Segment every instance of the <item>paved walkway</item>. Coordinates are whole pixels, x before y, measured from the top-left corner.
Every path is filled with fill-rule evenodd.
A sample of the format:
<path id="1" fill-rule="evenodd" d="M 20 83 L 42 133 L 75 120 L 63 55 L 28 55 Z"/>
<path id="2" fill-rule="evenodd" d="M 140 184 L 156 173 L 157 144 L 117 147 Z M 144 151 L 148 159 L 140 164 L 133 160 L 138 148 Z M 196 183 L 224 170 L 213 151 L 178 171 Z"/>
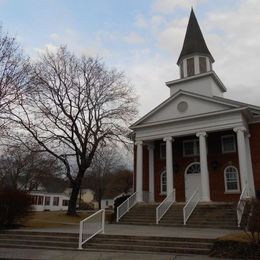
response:
<path id="1" fill-rule="evenodd" d="M 51 250 L 29 249 L 18 249 L 0 248 L 0 259 L 11 259 L 42 260 L 47 260 L 51 259 L 56 260 L 113 260 L 176 260 L 189 260 L 196 259 L 200 260 L 213 259 L 218 259 L 216 258 L 212 258 L 207 256 L 197 255 L 186 255 L 162 254 L 157 253 L 151 254 L 143 253 L 119 252 L 103 252 L 73 251 Z"/>
<path id="2" fill-rule="evenodd" d="M 232 233 L 242 232 L 238 230 L 217 229 L 199 228 L 173 227 L 159 226 L 126 225 L 113 224 L 105 224 L 105 234 L 114 235 L 127 235 L 154 236 L 177 237 L 181 237 L 204 238 L 208 238 L 213 239 Z M 30 229 L 25 229 L 28 230 L 46 232 L 55 232 L 74 233 L 78 233 L 79 229 L 78 225 L 70 225 L 70 226 L 55 228 Z"/>
<path id="3" fill-rule="evenodd" d="M 74 250 L 70 251 L 58 250 L 25 249 L 0 248 L 0 259 L 28 259 L 32 260 L 53 259 L 58 260 L 62 259 L 67 260 L 79 260 L 83 259 L 94 260 L 157 260 L 183 260 L 202 259 L 200 260 L 209 259 L 214 259 L 207 256 L 195 255 L 174 254 L 146 253 L 120 252 L 100 252 L 80 251 Z M 194 228 L 176 227 L 154 226 L 130 225 L 110 224 L 106 224 L 105 229 L 105 234 L 118 235 L 154 236 L 177 237 L 209 238 L 213 239 L 232 233 L 240 232 L 235 230 L 215 229 Z M 70 225 L 58 228 L 24 229 L 29 231 L 54 232 L 77 233 L 79 229 L 78 225 Z"/>

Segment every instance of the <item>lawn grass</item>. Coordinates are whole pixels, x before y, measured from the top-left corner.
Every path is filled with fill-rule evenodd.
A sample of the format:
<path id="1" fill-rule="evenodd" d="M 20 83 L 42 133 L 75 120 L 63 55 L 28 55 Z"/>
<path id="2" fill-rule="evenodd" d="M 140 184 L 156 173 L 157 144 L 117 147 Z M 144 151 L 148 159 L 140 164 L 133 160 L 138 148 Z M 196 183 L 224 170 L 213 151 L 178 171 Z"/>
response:
<path id="1" fill-rule="evenodd" d="M 79 216 L 68 216 L 65 211 L 45 211 L 41 212 L 32 212 L 22 224 L 24 227 L 33 228 L 41 228 L 54 227 L 58 227 L 70 225 L 77 225 L 83 219 L 94 213 L 92 212 L 82 212 L 77 215 Z"/>

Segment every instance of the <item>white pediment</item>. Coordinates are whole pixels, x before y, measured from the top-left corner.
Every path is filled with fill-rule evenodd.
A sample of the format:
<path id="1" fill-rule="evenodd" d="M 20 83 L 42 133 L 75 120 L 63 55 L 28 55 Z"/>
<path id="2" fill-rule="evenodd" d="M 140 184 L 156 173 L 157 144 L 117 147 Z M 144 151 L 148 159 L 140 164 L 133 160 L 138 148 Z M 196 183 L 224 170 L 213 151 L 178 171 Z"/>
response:
<path id="1" fill-rule="evenodd" d="M 220 102 L 217 100 L 196 94 L 192 93 L 181 91 L 168 99 L 149 113 L 134 124 L 134 126 L 140 125 L 144 125 L 152 123 L 164 122 L 167 121 L 177 119 L 201 115 L 205 115 L 217 112 L 233 109 L 240 106 L 232 104 L 230 104 L 227 102 Z"/>

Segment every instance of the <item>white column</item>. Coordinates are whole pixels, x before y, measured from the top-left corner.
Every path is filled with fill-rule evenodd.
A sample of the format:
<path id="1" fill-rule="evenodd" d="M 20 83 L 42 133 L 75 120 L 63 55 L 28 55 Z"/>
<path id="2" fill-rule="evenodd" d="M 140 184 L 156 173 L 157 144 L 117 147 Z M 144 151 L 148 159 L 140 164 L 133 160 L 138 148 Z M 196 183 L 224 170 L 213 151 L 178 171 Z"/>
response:
<path id="1" fill-rule="evenodd" d="M 184 59 L 183 62 L 183 69 L 184 77 L 187 77 L 187 59 Z"/>
<path id="2" fill-rule="evenodd" d="M 137 141 L 136 144 L 137 148 L 136 167 L 136 184 L 137 200 L 138 202 L 142 202 L 143 200 L 143 142 L 141 141 Z"/>
<path id="3" fill-rule="evenodd" d="M 208 169 L 207 154 L 207 150 L 206 139 L 207 135 L 206 132 L 200 132 L 195 135 L 198 137 L 199 137 L 200 155 L 200 159 L 201 177 L 201 201 L 205 201 L 206 202 L 210 201 L 210 193 L 209 176 Z"/>
<path id="4" fill-rule="evenodd" d="M 249 192 L 250 196 L 254 198 L 255 196 L 255 188 L 253 172 L 252 163 L 251 153 L 250 144 L 249 137 L 250 139 L 250 134 L 246 134 L 245 139 L 246 143 L 247 159 L 248 169 L 249 185 Z"/>
<path id="5" fill-rule="evenodd" d="M 241 187 L 242 191 L 246 186 L 246 192 L 247 196 L 249 196 L 248 189 L 248 184 L 249 186 L 248 179 L 248 173 L 247 175 L 248 170 L 247 157 L 245 139 L 245 132 L 247 131 L 245 127 L 238 127 L 233 129 L 236 133 L 237 135 L 238 155 L 239 159 L 240 177 L 241 181 Z"/>
<path id="6" fill-rule="evenodd" d="M 167 185 L 167 197 L 173 190 L 173 162 L 172 145 L 172 141 L 174 141 L 175 140 L 171 137 L 168 137 L 164 138 L 164 140 L 166 143 L 166 167 Z"/>
<path id="7" fill-rule="evenodd" d="M 194 63 L 195 69 L 194 67 L 195 75 L 200 74 L 199 61 L 199 56 L 195 56 L 194 59 Z"/>
<path id="8" fill-rule="evenodd" d="M 150 202 L 154 202 L 154 146 L 152 143 L 148 145 L 149 155 L 149 200 Z"/>

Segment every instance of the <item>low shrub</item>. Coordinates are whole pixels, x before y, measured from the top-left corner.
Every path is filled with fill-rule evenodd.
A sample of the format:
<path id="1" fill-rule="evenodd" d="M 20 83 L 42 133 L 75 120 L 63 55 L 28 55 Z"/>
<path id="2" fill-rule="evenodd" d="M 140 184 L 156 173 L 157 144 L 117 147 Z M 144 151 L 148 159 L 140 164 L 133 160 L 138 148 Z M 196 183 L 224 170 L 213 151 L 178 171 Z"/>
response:
<path id="1" fill-rule="evenodd" d="M 255 199 L 250 202 L 250 210 L 245 229 L 246 233 L 249 234 L 249 237 L 251 241 L 251 243 L 260 245 L 260 200 L 256 199 Z"/>
<path id="2" fill-rule="evenodd" d="M 232 259 L 236 258 L 243 259 L 259 259 L 260 257 L 260 247 L 259 245 L 245 242 L 234 241 L 230 240 L 217 240 L 214 244 L 210 254 L 210 256 L 220 257 L 223 258 L 232 258 Z"/>
<path id="3" fill-rule="evenodd" d="M 0 228 L 8 228 L 16 226 L 22 222 L 29 214 L 31 209 L 32 202 L 31 201 L 31 197 L 26 192 L 14 190 L 5 189 L 5 190 L 0 191 Z"/>

